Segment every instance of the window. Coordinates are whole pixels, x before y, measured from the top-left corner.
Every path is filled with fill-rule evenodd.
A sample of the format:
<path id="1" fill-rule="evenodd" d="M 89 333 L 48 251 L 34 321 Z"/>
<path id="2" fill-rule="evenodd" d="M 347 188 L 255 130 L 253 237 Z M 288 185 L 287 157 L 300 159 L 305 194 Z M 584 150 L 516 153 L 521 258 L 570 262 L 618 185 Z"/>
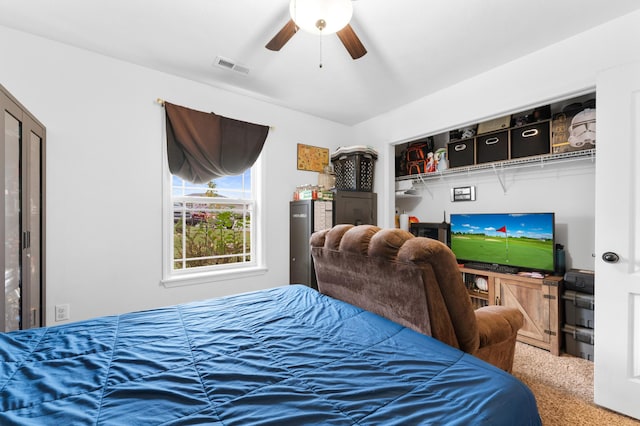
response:
<path id="1" fill-rule="evenodd" d="M 258 227 L 260 222 L 256 216 L 258 204 L 258 190 L 257 186 L 259 165 L 259 160 L 253 167 L 245 171 L 242 175 L 222 177 L 204 184 L 193 184 L 167 172 L 171 179 L 165 194 L 168 198 L 167 209 L 170 213 L 165 221 L 165 265 L 163 282 L 166 287 L 169 283 L 195 279 L 209 281 L 217 276 L 227 277 L 231 274 L 254 272 L 260 269 L 258 242 Z"/>

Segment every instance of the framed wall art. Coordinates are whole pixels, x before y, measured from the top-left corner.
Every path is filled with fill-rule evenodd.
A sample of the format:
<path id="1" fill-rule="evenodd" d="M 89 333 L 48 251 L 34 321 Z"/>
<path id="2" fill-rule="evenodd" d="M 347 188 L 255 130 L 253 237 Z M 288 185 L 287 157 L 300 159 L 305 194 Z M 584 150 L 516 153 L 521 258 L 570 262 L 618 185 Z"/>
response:
<path id="1" fill-rule="evenodd" d="M 322 172 L 325 166 L 329 165 L 329 149 L 302 144 L 297 144 L 297 169 L 309 171 Z"/>

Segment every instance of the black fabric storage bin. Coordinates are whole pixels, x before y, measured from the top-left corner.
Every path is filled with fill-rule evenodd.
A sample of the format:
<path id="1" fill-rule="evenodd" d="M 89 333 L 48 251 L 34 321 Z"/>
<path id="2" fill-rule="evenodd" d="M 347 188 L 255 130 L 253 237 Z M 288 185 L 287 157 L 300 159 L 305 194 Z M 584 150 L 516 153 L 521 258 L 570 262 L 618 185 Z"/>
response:
<path id="1" fill-rule="evenodd" d="M 507 160 L 509 155 L 509 134 L 508 130 L 502 131 L 476 137 L 476 160 L 477 164 L 498 161 Z"/>
<path id="2" fill-rule="evenodd" d="M 471 138 L 447 143 L 447 156 L 450 168 L 473 165 L 475 160 L 474 151 L 474 145 L 475 139 Z"/>
<path id="3" fill-rule="evenodd" d="M 518 158 L 545 154 L 549 154 L 551 150 L 550 145 L 550 121 L 545 121 L 534 124 L 510 129 L 511 135 L 511 158 Z"/>

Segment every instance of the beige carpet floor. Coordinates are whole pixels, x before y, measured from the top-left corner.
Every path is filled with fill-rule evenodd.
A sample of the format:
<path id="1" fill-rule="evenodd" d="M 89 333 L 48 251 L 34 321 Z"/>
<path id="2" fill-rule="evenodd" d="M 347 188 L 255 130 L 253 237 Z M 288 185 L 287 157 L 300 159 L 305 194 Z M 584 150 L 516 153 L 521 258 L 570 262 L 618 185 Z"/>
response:
<path id="1" fill-rule="evenodd" d="M 593 404 L 593 362 L 584 359 L 564 354 L 559 357 L 552 355 L 548 352 L 523 343 L 517 342 L 513 371 L 513 375 L 529 386 L 535 396 L 542 421 L 544 426 L 556 426 L 582 425 L 589 426 L 640 425 L 640 421 L 616 413 Z"/>

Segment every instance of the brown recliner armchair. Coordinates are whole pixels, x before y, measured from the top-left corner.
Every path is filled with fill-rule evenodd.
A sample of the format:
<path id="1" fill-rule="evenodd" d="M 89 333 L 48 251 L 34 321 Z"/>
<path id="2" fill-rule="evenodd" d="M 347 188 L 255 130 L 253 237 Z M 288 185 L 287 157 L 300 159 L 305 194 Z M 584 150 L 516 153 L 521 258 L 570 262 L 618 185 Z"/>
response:
<path id="1" fill-rule="evenodd" d="M 320 292 L 327 295 L 355 305 L 425 334 L 480 358 L 510 373 L 513 363 L 517 332 L 523 326 L 524 316 L 518 309 L 502 306 L 487 306 L 474 311 L 454 255 L 446 245 L 438 241 L 421 237 L 415 237 L 407 231 L 396 229 L 383 229 L 370 225 L 338 225 L 330 229 L 314 233 L 310 242 Z"/>

